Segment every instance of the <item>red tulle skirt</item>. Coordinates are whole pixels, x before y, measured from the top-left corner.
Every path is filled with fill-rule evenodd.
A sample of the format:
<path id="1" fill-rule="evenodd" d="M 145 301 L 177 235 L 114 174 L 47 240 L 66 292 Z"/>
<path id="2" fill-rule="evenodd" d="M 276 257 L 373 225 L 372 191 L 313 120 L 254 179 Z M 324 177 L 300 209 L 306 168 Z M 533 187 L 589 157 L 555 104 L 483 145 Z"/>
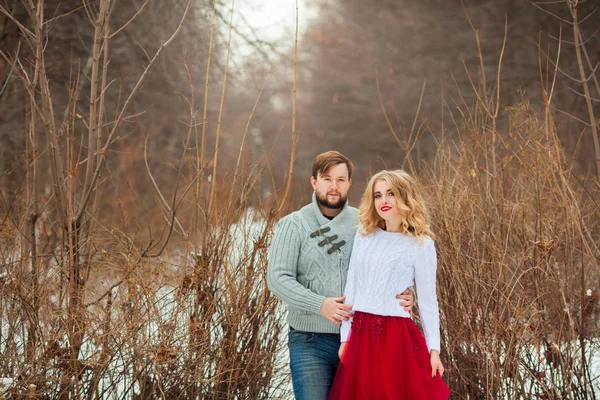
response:
<path id="1" fill-rule="evenodd" d="M 328 400 L 368 399 L 429 400 L 448 399 L 450 391 L 439 375 L 432 379 L 430 357 L 424 336 L 412 320 L 408 318 L 375 315 L 356 311 L 354 317 L 351 332 L 339 365 Z"/>

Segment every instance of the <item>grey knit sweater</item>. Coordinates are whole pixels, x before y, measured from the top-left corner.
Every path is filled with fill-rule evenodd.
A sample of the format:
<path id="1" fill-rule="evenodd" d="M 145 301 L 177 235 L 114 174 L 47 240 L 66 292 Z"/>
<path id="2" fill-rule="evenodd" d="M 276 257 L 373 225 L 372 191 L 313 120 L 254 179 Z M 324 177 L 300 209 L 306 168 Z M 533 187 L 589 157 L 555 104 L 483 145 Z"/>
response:
<path id="1" fill-rule="evenodd" d="M 286 216 L 277 223 L 269 252 L 268 281 L 269 289 L 287 305 L 288 311 L 287 321 L 292 328 L 303 331 L 325 333 L 339 333 L 339 326 L 320 315 L 320 307 L 326 297 L 338 297 L 343 295 L 351 252 L 358 221 L 358 210 L 346 204 L 342 211 L 334 218 L 330 220 L 323 216 L 318 206 L 314 192 L 312 202 L 301 209 Z"/>

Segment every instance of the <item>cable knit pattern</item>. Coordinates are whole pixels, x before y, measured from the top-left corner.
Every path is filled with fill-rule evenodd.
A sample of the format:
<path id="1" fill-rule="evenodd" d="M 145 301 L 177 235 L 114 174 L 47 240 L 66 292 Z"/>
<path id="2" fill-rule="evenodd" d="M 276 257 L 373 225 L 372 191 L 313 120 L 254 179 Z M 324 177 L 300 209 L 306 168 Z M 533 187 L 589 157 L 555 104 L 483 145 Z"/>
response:
<path id="1" fill-rule="evenodd" d="M 295 329 L 308 332 L 323 333 L 339 333 L 340 327 L 320 315 L 320 308 L 326 297 L 338 297 L 342 296 L 346 281 L 349 261 L 358 222 L 356 209 L 346 204 L 341 212 L 332 221 L 323 216 L 313 195 L 313 201 L 298 211 L 294 212 L 283 218 L 276 225 L 273 239 L 269 251 L 269 262 L 267 276 L 269 289 L 287 304 L 288 311 L 287 322 Z"/>
<path id="2" fill-rule="evenodd" d="M 405 234 L 384 231 L 379 229 L 367 237 L 357 232 L 354 241 L 345 291 L 346 303 L 353 306 L 353 310 L 384 316 L 410 317 L 409 313 L 399 306 L 395 295 L 416 284 L 420 316 L 425 338 L 429 350 L 440 350 L 439 311 L 436 289 L 436 272 L 437 262 L 434 242 L 429 238 L 417 239 Z M 346 342 L 353 322 L 351 317 L 350 321 L 343 321 L 341 329 L 341 341 Z M 377 335 L 377 327 L 370 327 L 373 335 Z M 361 329 L 367 328 L 361 325 Z"/>

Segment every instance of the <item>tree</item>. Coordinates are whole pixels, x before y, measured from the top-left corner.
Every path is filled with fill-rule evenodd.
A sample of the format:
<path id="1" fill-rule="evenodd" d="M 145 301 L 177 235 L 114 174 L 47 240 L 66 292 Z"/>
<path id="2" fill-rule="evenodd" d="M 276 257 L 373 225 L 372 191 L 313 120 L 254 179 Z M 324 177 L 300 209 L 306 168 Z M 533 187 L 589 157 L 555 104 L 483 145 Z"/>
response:
<path id="1" fill-rule="evenodd" d="M 415 159 L 433 156 L 434 140 L 455 135 L 455 126 L 449 115 L 465 104 L 472 105 L 477 101 L 472 85 L 483 94 L 483 85 L 489 96 L 495 91 L 497 70 L 504 39 L 505 19 L 508 23 L 505 49 L 502 58 L 502 101 L 500 111 L 523 96 L 542 106 L 543 100 L 540 71 L 545 69 L 547 52 L 550 59 L 556 55 L 558 27 L 552 16 L 529 4 L 517 1 L 487 2 L 463 1 L 444 2 L 432 0 L 417 2 L 382 1 L 368 3 L 353 1 L 320 3 L 319 18 L 310 29 L 301 47 L 309 51 L 309 58 L 304 60 L 303 67 L 309 70 L 300 84 L 302 99 L 301 113 L 306 123 L 305 132 L 301 140 L 313 143 L 315 149 L 335 148 L 347 153 L 365 170 L 368 165 L 374 168 L 408 166 L 404 150 L 411 149 Z M 559 79 L 556 86 L 554 104 L 566 113 L 581 117 L 583 101 L 572 96 L 567 79 Z M 575 74 L 576 62 L 575 53 L 562 47 L 560 61 L 562 68 Z M 564 115 L 557 115 L 557 121 L 564 127 L 582 131 L 579 122 Z M 574 150 L 580 141 L 571 135 L 564 135 L 563 140 L 568 149 Z M 586 166 L 590 155 L 580 144 L 580 165 Z M 508 122 L 505 112 L 498 116 L 499 132 Z M 583 15 L 591 13 L 593 5 L 581 4 Z M 598 40 L 598 36 L 590 36 L 588 46 L 594 47 Z M 481 64 L 485 67 L 486 75 L 482 81 Z M 479 50 L 474 29 L 479 37 Z M 391 122 L 386 122 L 383 109 Z M 402 156 L 398 157 L 399 143 Z M 394 138 L 392 128 L 399 139 Z"/>

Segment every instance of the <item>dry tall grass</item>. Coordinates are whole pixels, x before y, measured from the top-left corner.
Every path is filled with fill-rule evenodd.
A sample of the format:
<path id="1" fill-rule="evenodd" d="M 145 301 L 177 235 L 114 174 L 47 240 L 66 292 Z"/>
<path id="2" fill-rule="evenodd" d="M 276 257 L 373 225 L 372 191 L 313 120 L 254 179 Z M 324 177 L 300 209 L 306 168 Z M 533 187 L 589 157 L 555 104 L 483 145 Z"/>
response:
<path id="1" fill-rule="evenodd" d="M 428 188 L 439 255 L 439 279 L 446 359 L 449 367 L 448 382 L 458 398 L 479 399 L 595 399 L 600 393 L 600 306 L 598 298 L 600 255 L 600 182 L 597 174 L 578 176 L 569 156 L 561 146 L 560 137 L 569 133 L 560 131 L 554 123 L 552 97 L 558 71 L 558 60 L 545 60 L 540 56 L 540 85 L 545 103 L 534 107 L 525 99 L 501 111 L 501 74 L 503 45 L 492 87 L 485 81 L 486 71 L 482 60 L 478 73 L 479 82 L 472 87 L 477 101 L 469 106 L 462 97 L 446 105 L 458 133 L 458 140 L 450 143 L 440 140 L 436 159 L 421 175 Z M 594 136 L 597 123 L 591 112 L 589 125 Z M 497 122 L 500 116 L 508 120 L 502 131 Z M 579 58 L 580 69 L 585 67 Z"/>
<path id="2" fill-rule="evenodd" d="M 14 73 L 27 94 L 25 176 L 15 192 L 2 191 L 0 213 L 0 392 L 15 398 L 105 399 L 190 398 L 264 398 L 281 395 L 283 378 L 277 362 L 280 346 L 281 314 L 265 283 L 266 249 L 276 214 L 261 203 L 257 188 L 265 162 L 251 163 L 244 160 L 242 148 L 234 174 L 220 177 L 223 166 L 218 164 L 218 140 L 213 152 L 206 148 L 206 127 L 210 50 L 204 89 L 204 121 L 199 123 L 193 76 L 188 70 L 190 92 L 181 95 L 189 107 L 181 158 L 175 164 L 170 194 L 158 185 L 143 146 L 136 146 L 137 157 L 146 159 L 146 172 L 157 199 L 154 215 L 136 225 L 149 227 L 146 234 L 131 233 L 125 220 L 124 199 L 109 199 L 107 183 L 118 180 L 109 167 L 121 123 L 137 116 L 127 115 L 127 108 L 161 54 L 179 33 L 192 3 L 187 0 L 178 26 L 138 73 L 139 80 L 115 110 L 106 111 L 104 100 L 110 85 L 106 79 L 110 65 L 109 41 L 125 27 L 115 29 L 108 21 L 115 2 L 108 0 L 82 4 L 95 31 L 90 53 L 91 67 L 89 105 L 80 102 L 80 71 L 75 71 L 67 89 L 70 99 L 67 109 L 55 112 L 52 94 L 64 88 L 52 85 L 46 74 L 44 41 L 52 32 L 44 0 L 21 4 L 29 17 L 26 27 L 3 6 L 0 10 L 20 31 L 32 62 L 21 62 L 21 54 L 0 53 L 4 60 L 18 66 Z M 225 70 L 216 136 L 220 134 L 227 75 Z M 105 218 L 105 212 L 120 213 L 121 218 Z M 204 173 L 211 162 L 213 174 Z M 251 205 L 258 211 L 248 214 Z M 211 29 L 214 33 L 214 8 Z"/>
<path id="3" fill-rule="evenodd" d="M 140 260 L 139 253 L 126 236 L 117 241 L 115 236 L 102 231 L 94 238 L 98 249 L 91 257 L 90 267 L 93 271 L 86 281 L 84 314 L 79 317 L 85 323 L 82 342 L 76 357 L 71 357 L 72 348 L 67 329 L 68 312 L 62 259 L 65 255 L 58 249 L 45 248 L 41 256 L 43 273 L 39 279 L 37 292 L 32 292 L 30 256 L 16 252 L 20 235 L 3 230 L 1 259 L 2 275 L 0 294 L 1 327 L 0 342 L 3 357 L 0 363 L 0 377 L 12 378 L 13 384 L 1 388 L 15 398 L 106 398 L 125 399 L 148 398 L 267 398 L 277 394 L 285 376 L 277 362 L 282 322 L 277 302 L 270 296 L 265 283 L 266 247 L 274 218 L 260 223 L 252 220 L 253 215 L 244 215 L 247 203 L 242 203 L 216 228 L 207 228 L 204 247 L 193 246 L 192 240 L 174 256 Z M 31 362 L 27 354 L 27 328 L 30 324 L 31 296 L 37 296 L 39 307 L 36 347 L 31 350 L 35 355 Z"/>
<path id="4" fill-rule="evenodd" d="M 595 352 L 598 364 L 599 305 L 597 296 L 600 254 L 598 247 L 600 231 L 599 186 L 595 181 L 574 176 L 561 149 L 555 128 L 544 123 L 543 114 L 524 101 L 508 109 L 510 128 L 498 147 L 499 174 L 495 177 L 488 167 L 489 149 L 481 117 L 466 121 L 460 140 L 454 148 L 441 144 L 435 164 L 421 179 L 426 181 L 439 258 L 439 287 L 443 325 L 444 356 L 449 368 L 447 379 L 457 398 L 480 399 L 583 399 L 594 398 L 593 388 L 600 390 L 598 366 L 592 368 L 591 352 Z"/>

